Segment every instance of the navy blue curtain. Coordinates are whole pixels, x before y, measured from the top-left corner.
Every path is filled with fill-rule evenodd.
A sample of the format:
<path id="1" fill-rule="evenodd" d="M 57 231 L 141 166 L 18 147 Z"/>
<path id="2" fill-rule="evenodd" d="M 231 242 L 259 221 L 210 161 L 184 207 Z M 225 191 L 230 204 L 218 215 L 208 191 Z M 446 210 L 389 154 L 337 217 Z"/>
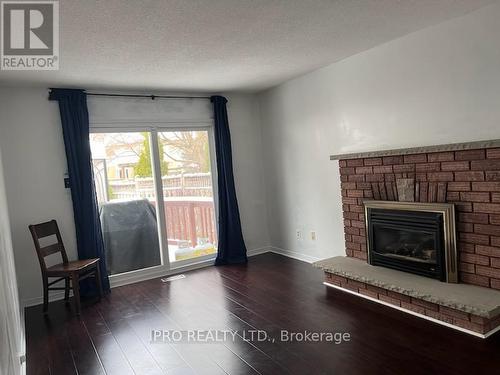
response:
<path id="1" fill-rule="evenodd" d="M 217 165 L 218 181 L 219 218 L 218 227 L 219 236 L 218 249 L 215 265 L 246 263 L 247 261 L 246 248 L 243 237 L 233 175 L 232 155 L 231 140 L 226 105 L 227 99 L 221 96 L 211 96 L 211 102 L 213 103 L 214 117 L 214 129 Z"/>
<path id="2" fill-rule="evenodd" d="M 50 89 L 49 100 L 58 101 L 65 146 L 76 230 L 77 246 L 79 259 L 100 258 L 100 265 L 103 291 L 109 291 L 109 281 L 106 269 L 104 248 L 95 189 L 93 181 L 93 174 L 89 136 L 89 122 L 86 93 L 82 90 L 72 89 Z M 97 293 L 95 285 L 89 278 L 81 282 L 81 295 L 92 295 Z"/>

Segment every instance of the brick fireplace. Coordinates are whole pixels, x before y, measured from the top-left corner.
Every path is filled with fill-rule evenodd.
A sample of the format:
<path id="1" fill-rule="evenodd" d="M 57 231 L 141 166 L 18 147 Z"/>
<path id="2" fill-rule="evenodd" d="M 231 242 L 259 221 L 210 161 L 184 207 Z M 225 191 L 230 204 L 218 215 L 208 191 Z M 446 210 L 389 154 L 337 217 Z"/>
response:
<path id="1" fill-rule="evenodd" d="M 381 200 L 394 200 L 394 188 L 397 179 L 414 178 L 417 191 L 414 197 L 421 202 L 443 202 L 453 203 L 458 214 L 456 219 L 459 262 L 459 276 L 461 282 L 490 288 L 500 289 L 500 148 L 483 148 L 481 149 L 386 156 L 339 160 L 344 221 L 346 252 L 347 256 L 367 260 L 366 232 L 363 201 L 377 198 Z"/>
<path id="2" fill-rule="evenodd" d="M 346 255 L 326 259 L 313 264 L 325 272 L 325 285 L 362 297 L 470 334 L 485 338 L 500 331 L 500 140 L 494 140 L 408 149 L 338 155 L 332 155 L 331 160 L 339 160 Z M 449 273 L 446 278 L 430 271 L 438 271 L 435 267 L 406 270 L 407 264 L 399 262 L 402 258 L 417 257 L 418 261 L 431 263 L 437 252 L 439 230 L 432 231 L 433 225 L 439 228 L 431 214 L 409 219 L 414 225 L 426 225 L 426 241 L 412 241 L 419 236 L 403 234 L 409 228 L 408 223 L 393 224 L 391 215 L 381 216 L 381 212 L 374 212 L 380 241 L 376 245 L 373 241 L 374 228 L 371 223 L 368 232 L 366 224 L 371 215 L 368 207 L 384 205 L 391 207 L 404 206 L 403 201 L 412 206 L 448 207 L 454 218 L 453 230 L 448 237 L 453 237 L 454 273 L 451 284 Z M 372 244 L 379 254 L 382 247 L 385 260 L 373 262 Z M 402 252 L 401 237 L 405 240 Z M 435 246 L 426 246 L 432 242 Z M 397 258 L 399 263 L 392 262 Z"/>

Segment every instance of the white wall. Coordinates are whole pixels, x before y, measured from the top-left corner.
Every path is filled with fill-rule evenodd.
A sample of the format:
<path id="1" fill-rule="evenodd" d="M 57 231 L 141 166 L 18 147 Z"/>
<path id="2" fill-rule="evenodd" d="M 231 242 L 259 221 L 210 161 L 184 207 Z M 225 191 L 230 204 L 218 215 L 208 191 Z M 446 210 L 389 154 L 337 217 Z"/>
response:
<path id="1" fill-rule="evenodd" d="M 260 97 L 269 208 L 269 223 L 276 225 L 270 232 L 271 245 L 316 259 L 345 254 L 344 247 L 338 168 L 338 163 L 328 160 L 331 154 L 500 138 L 500 5 L 493 5 L 457 19 L 414 33 L 303 76 L 263 93 Z M 316 230 L 318 239 L 297 241 L 295 234 L 296 228 L 305 231 Z"/>
<path id="2" fill-rule="evenodd" d="M 267 219 L 267 210 L 266 193 L 263 169 L 263 144 L 260 124 L 258 100 L 255 95 L 227 94 L 228 102 L 227 106 L 231 135 L 233 158 L 233 167 L 243 233 L 248 251 L 267 249 L 269 245 L 269 229 Z"/>
<path id="3" fill-rule="evenodd" d="M 57 102 L 49 102 L 47 90 L 39 88 L 16 89 L 8 88 L 0 88 L 0 146 L 3 152 L 6 186 L 12 230 L 16 267 L 18 273 L 20 298 L 25 303 L 39 302 L 42 294 L 40 270 L 27 225 L 54 218 L 58 221 L 70 259 L 76 259 L 76 248 L 74 224 L 70 191 L 64 188 L 63 180 L 67 167 Z M 235 178 L 245 239 L 249 250 L 267 247 L 269 243 L 267 232 L 267 215 L 264 202 L 265 190 L 262 174 L 262 140 L 258 119 L 257 101 L 253 95 L 227 96 L 230 102 L 228 107 L 233 143 Z"/>
<path id="4" fill-rule="evenodd" d="M 70 259 L 76 259 L 76 243 L 70 191 L 65 189 L 63 180 L 67 167 L 57 102 L 48 102 L 48 94 L 46 89 L 0 89 L 0 114 L 1 118 L 0 145 L 3 155 L 6 188 L 11 222 L 14 251 L 19 284 L 19 293 L 22 301 L 30 303 L 42 296 L 41 277 L 38 261 L 27 225 L 53 219 L 58 221 Z"/>

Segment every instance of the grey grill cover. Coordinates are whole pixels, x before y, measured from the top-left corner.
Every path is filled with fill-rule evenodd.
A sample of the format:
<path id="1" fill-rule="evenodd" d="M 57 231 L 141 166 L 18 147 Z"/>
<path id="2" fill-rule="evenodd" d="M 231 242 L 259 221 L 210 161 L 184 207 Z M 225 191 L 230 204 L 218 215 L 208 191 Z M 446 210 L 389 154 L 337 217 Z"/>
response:
<path id="1" fill-rule="evenodd" d="M 108 274 L 115 274 L 162 264 L 161 263 L 155 208 L 147 199 L 130 201 L 106 203 L 101 205 L 100 212 L 100 216 L 107 262 Z"/>

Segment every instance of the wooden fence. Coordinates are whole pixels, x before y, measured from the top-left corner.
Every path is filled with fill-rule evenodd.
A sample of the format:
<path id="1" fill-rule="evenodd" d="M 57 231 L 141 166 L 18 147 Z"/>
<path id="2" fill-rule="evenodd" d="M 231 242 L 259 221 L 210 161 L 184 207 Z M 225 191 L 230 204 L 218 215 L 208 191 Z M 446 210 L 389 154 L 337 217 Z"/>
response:
<path id="1" fill-rule="evenodd" d="M 193 196 L 198 197 L 209 197 L 213 196 L 212 185 L 212 178 L 210 173 L 198 173 L 194 174 L 189 174 L 169 176 L 162 177 L 163 197 Z M 111 199 L 136 199 L 143 198 L 152 200 L 155 199 L 155 191 L 153 178 L 136 178 L 135 180 L 125 181 L 109 181 Z"/>

